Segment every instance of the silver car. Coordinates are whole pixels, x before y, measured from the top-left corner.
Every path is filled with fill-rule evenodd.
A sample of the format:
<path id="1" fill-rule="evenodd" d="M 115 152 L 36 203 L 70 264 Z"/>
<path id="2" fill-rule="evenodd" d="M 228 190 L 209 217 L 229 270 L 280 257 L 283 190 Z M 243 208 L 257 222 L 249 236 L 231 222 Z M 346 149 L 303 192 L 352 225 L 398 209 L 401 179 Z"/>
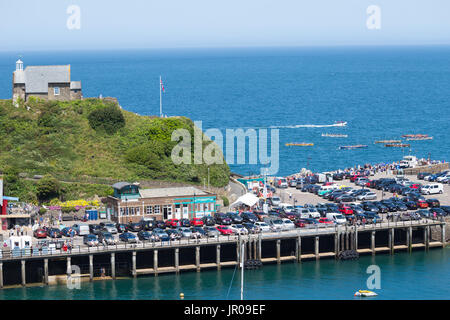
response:
<path id="1" fill-rule="evenodd" d="M 109 222 L 110 223 L 105 223 L 103 227 L 103 231 L 104 230 L 112 234 L 117 234 L 118 232 L 118 231 L 115 225 L 114 224 Z"/>
<path id="2" fill-rule="evenodd" d="M 180 227 L 176 229 L 180 230 L 181 234 L 183 238 L 196 238 L 196 237 L 192 232 L 190 228 L 184 227 Z"/>
<path id="3" fill-rule="evenodd" d="M 220 235 L 219 231 L 214 227 L 210 226 L 206 226 L 205 228 L 204 226 L 204 229 L 208 237 L 216 237 Z"/>

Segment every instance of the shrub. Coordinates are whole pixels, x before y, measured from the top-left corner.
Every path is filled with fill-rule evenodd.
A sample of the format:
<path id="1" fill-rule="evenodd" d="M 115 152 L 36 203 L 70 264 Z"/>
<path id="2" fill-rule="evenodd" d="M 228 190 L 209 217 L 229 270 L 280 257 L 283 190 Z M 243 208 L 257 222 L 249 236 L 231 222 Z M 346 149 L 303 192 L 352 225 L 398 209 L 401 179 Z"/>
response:
<path id="1" fill-rule="evenodd" d="M 225 196 L 221 196 L 221 198 L 223 201 L 224 207 L 228 207 L 230 203 L 229 204 L 229 199 Z"/>
<path id="2" fill-rule="evenodd" d="M 109 134 L 114 134 L 118 130 L 125 126 L 125 119 L 121 111 L 117 106 L 111 104 L 104 107 L 98 108 L 90 113 L 88 117 L 89 123 L 92 128 L 97 131 L 104 131 Z"/>
<path id="3" fill-rule="evenodd" d="M 39 201 L 41 202 L 48 201 L 51 199 L 58 197 L 60 194 L 60 186 L 58 181 L 54 178 L 50 176 L 46 176 L 40 180 L 37 184 L 37 188 L 36 195 Z"/>
<path id="4" fill-rule="evenodd" d="M 47 211 L 48 210 L 42 207 L 40 208 L 39 209 L 39 213 L 40 215 L 44 215 Z"/>

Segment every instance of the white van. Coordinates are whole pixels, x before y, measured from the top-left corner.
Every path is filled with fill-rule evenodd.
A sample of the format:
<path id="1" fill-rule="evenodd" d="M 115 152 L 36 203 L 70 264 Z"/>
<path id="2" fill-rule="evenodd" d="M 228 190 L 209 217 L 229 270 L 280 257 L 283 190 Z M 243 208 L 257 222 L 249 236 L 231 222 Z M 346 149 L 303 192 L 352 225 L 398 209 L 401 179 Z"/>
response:
<path id="1" fill-rule="evenodd" d="M 435 194 L 442 194 L 443 192 L 443 185 L 439 183 L 431 183 L 433 184 L 428 184 L 424 186 L 422 186 L 421 191 L 422 194 L 428 194 L 426 195 Z"/>
<path id="2" fill-rule="evenodd" d="M 327 213 L 325 217 L 332 221 L 336 223 L 337 224 L 346 224 L 347 222 L 346 218 L 341 214 L 339 213 Z"/>

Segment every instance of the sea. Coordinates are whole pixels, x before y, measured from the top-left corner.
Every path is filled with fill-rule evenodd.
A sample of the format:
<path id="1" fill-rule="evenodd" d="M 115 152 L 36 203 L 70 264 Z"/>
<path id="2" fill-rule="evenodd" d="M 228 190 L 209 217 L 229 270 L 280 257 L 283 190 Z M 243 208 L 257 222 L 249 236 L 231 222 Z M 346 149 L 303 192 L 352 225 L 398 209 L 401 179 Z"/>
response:
<path id="1" fill-rule="evenodd" d="M 168 116 L 185 116 L 201 122 L 202 130 L 218 129 L 226 140 L 227 129 L 255 130 L 258 138 L 266 130 L 269 140 L 268 153 L 273 142 L 270 137 L 279 135 L 278 170 L 276 174 L 282 176 L 298 172 L 303 168 L 315 171 L 328 171 L 369 163 L 386 163 L 399 160 L 407 154 L 444 161 L 450 161 L 450 144 L 447 139 L 450 126 L 450 46 L 330 47 L 134 50 L 100 51 L 0 52 L 0 100 L 12 97 L 12 74 L 18 57 L 27 65 L 46 65 L 71 64 L 71 80 L 81 80 L 84 97 L 116 97 L 123 109 L 142 115 L 160 115 L 160 75 L 165 89 L 162 95 L 163 113 Z M 261 270 L 248 271 L 245 275 L 245 299 L 353 299 L 355 290 L 367 288 L 367 266 L 378 265 L 381 271 L 381 289 L 373 290 L 380 294 L 375 299 L 447 299 L 450 295 L 450 259 L 449 249 L 438 249 L 427 252 L 400 253 L 393 255 L 379 255 L 346 262 L 327 260 L 264 266 Z M 131 279 L 83 283 L 80 290 L 69 290 L 64 286 L 19 288 L 0 291 L 0 299 L 177 299 L 182 291 L 187 299 L 239 299 L 239 274 L 232 269 L 226 269 Z M 428 134 L 433 140 L 408 142 L 411 148 L 387 148 L 373 142 L 377 140 L 400 139 L 402 134 Z M 247 148 L 245 163 L 230 164 L 231 171 L 244 175 L 259 174 L 264 166 L 259 156 L 256 164 L 251 164 Z M 367 148 L 352 150 L 339 150 L 339 146 L 365 144 Z M 307 147 L 284 146 L 291 142 L 306 142 L 315 144 Z M 346 134 L 347 138 L 322 137 L 322 133 Z M 346 127 L 333 126 L 336 121 L 347 121 Z"/>

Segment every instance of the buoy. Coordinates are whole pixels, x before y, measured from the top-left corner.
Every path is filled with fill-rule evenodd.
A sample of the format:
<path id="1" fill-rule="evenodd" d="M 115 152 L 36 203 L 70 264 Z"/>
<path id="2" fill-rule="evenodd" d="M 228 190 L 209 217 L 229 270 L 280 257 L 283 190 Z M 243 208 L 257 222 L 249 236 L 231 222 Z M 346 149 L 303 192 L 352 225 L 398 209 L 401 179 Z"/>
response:
<path id="1" fill-rule="evenodd" d="M 184 293 L 180 293 L 180 299 L 184 299 Z"/>

